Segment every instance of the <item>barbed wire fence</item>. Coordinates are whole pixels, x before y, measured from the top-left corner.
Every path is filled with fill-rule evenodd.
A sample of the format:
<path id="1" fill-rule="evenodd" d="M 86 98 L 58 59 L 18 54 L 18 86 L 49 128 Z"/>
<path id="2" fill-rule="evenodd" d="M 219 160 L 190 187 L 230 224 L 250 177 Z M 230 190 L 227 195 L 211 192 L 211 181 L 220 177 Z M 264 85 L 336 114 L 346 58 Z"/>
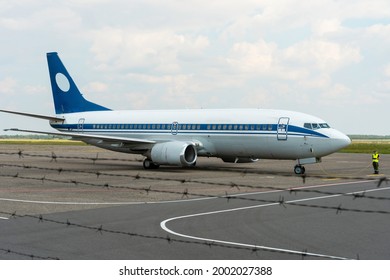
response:
<path id="1" fill-rule="evenodd" d="M 342 207 L 342 204 L 331 206 L 319 205 L 300 202 L 288 202 L 282 195 L 276 200 L 269 200 L 239 196 L 228 193 L 233 188 L 240 190 L 245 188 L 254 191 L 274 190 L 279 191 L 287 191 L 291 193 L 313 193 L 323 195 L 337 195 L 349 197 L 353 200 L 364 199 L 383 201 L 390 201 L 389 197 L 368 196 L 364 191 L 348 193 L 336 192 L 329 192 L 313 189 L 290 189 L 258 185 L 242 184 L 235 182 L 210 182 L 206 180 L 170 178 L 159 176 L 149 176 L 138 173 L 134 174 L 114 173 L 96 171 L 69 169 L 61 167 L 43 167 L 37 165 L 0 163 L 0 177 L 10 179 L 40 182 L 43 184 L 48 183 L 54 183 L 84 187 L 90 187 L 98 189 L 136 191 L 143 191 L 147 195 L 151 193 L 160 193 L 176 195 L 178 199 L 189 199 L 190 197 L 223 199 L 227 201 L 236 200 L 259 203 L 269 203 L 278 204 L 285 208 L 291 206 L 332 210 L 336 215 L 346 212 L 389 215 L 390 211 Z M 102 225 L 98 226 L 91 226 L 70 222 L 70 220 L 62 221 L 47 218 L 42 215 L 21 215 L 15 212 L 0 211 L 1 215 L 7 215 L 11 219 L 36 219 L 40 224 L 44 222 L 94 231 L 102 235 L 103 233 L 148 239 L 162 240 L 172 244 L 173 242 L 205 246 L 212 248 L 217 247 L 235 250 L 245 250 L 253 254 L 263 251 L 281 254 L 298 255 L 303 258 L 310 257 L 319 257 L 309 253 L 306 249 L 301 252 L 291 252 L 275 250 L 254 245 L 250 248 L 241 246 L 235 246 L 223 244 L 179 239 L 168 236 L 155 236 L 138 233 L 113 230 L 109 229 Z M 147 187 L 139 187 L 108 183 L 95 183 L 72 179 L 60 179 L 50 178 L 64 173 L 72 175 L 79 173 L 96 176 L 96 178 L 107 177 L 121 177 L 136 180 L 173 182 L 183 186 L 181 191 L 164 190 L 151 185 Z M 141 160 L 127 160 L 112 158 L 89 157 L 75 156 L 58 156 L 53 152 L 49 154 L 38 154 L 26 153 L 21 150 L 17 152 L 0 152 L 4 156 L 17 156 L 21 159 L 25 157 L 46 158 L 51 162 L 58 162 L 58 160 L 83 160 L 90 161 L 94 164 L 98 161 L 112 161 L 137 162 Z M 376 183 L 376 187 L 380 188 L 389 183 L 388 177 L 373 178 L 361 177 L 333 176 L 305 175 L 301 177 L 303 183 L 309 178 L 363 180 L 371 180 Z M 218 195 L 191 192 L 185 187 L 187 183 L 211 186 L 218 186 L 227 188 L 224 194 Z M 2 252 L 32 259 L 60 259 L 57 257 L 45 257 L 7 248 L 0 248 Z M 22 170 L 28 170 L 46 171 L 48 174 L 41 177 L 22 175 Z M 254 170 L 235 171 L 244 176 L 251 174 L 264 174 Z M 7 173 L 8 168 L 20 169 L 21 172 L 13 173 Z M 284 173 L 275 173 L 279 176 L 292 176 L 297 177 L 297 175 L 288 175 Z M 227 170 L 223 168 L 214 168 L 218 170 Z"/>

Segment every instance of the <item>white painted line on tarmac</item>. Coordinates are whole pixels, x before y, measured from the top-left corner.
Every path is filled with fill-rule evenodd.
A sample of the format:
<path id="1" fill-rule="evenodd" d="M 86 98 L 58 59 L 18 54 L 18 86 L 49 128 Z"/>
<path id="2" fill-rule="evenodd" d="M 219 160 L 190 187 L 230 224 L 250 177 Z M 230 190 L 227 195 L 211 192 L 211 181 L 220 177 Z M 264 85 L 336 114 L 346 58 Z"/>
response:
<path id="1" fill-rule="evenodd" d="M 21 203 L 42 204 L 66 205 L 132 205 L 153 204 L 154 204 L 177 203 L 195 201 L 201 200 L 214 199 L 217 197 L 209 197 L 207 198 L 199 198 L 183 200 L 161 201 L 147 202 L 140 201 L 142 202 L 78 202 L 56 201 L 44 201 L 28 200 L 18 199 L 4 198 L 0 198 L 0 201 L 18 202 Z"/>
<path id="2" fill-rule="evenodd" d="M 305 252 L 273 247 L 255 245 L 251 244 L 240 243 L 221 240 L 205 238 L 195 236 L 187 235 L 176 232 L 172 230 L 167 227 L 167 223 L 176 220 L 209 215 L 225 213 L 265 207 L 280 205 L 279 201 L 274 203 L 271 203 L 251 206 L 221 210 L 188 215 L 181 216 L 175 217 L 165 220 L 160 223 L 161 228 L 167 232 L 177 236 L 192 239 L 208 242 L 220 243 L 221 244 L 249 247 L 255 249 L 262 249 L 286 253 L 303 255 L 328 258 L 331 259 L 348 259 L 348 258 L 337 256 L 327 255 L 315 253 Z M 346 193 L 323 196 L 319 196 L 310 198 L 301 199 L 286 201 L 283 203 L 287 204 L 316 200 L 326 199 L 350 195 L 388 190 L 390 190 L 390 187 L 386 188 L 378 188 L 355 192 Z M 329 185 L 335 185 L 334 183 Z"/>
<path id="3" fill-rule="evenodd" d="M 226 194 L 222 196 L 214 196 L 197 198 L 182 200 L 159 201 L 149 202 L 145 201 L 137 202 L 84 202 L 55 201 L 47 201 L 27 200 L 23 199 L 1 198 L 0 196 L 0 201 L 5 201 L 22 203 L 39 204 L 65 205 L 98 205 L 106 205 L 110 206 L 121 205 L 131 205 L 154 204 L 182 203 L 187 202 L 200 201 L 221 198 L 226 198 Z M 340 183 L 325 184 L 319 185 L 307 186 L 297 187 L 286 189 L 275 190 L 263 191 L 248 193 L 234 194 L 228 195 L 231 197 L 236 197 L 253 195 L 258 194 L 263 194 L 279 192 L 288 191 L 296 189 L 300 189 L 317 188 L 333 186 L 338 185 L 347 185 L 352 184 L 369 182 L 373 182 L 373 180 L 369 180 L 365 181 L 359 181 Z"/>

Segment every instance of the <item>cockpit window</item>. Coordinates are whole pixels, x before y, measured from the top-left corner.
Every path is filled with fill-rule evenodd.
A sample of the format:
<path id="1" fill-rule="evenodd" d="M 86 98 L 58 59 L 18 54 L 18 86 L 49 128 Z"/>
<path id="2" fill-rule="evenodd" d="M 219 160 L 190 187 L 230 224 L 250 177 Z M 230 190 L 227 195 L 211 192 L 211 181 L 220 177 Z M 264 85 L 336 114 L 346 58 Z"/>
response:
<path id="1" fill-rule="evenodd" d="M 330 128 L 330 126 L 326 123 L 322 123 L 320 124 L 321 128 Z"/>
<path id="2" fill-rule="evenodd" d="M 315 123 L 312 124 L 313 130 L 320 129 L 321 128 L 319 124 Z"/>
<path id="3" fill-rule="evenodd" d="M 326 123 L 304 123 L 304 127 L 309 129 L 316 130 L 322 128 L 330 128 L 330 126 Z"/>
<path id="4" fill-rule="evenodd" d="M 311 123 L 304 123 L 304 127 L 310 129 L 312 129 L 312 127 Z"/>

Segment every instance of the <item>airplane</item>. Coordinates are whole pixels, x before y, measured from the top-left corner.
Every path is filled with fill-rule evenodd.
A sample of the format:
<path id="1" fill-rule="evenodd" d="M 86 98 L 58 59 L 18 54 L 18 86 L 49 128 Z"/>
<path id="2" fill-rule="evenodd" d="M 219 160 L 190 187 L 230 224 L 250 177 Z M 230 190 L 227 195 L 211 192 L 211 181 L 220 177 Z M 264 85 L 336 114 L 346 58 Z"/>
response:
<path id="1" fill-rule="evenodd" d="M 47 56 L 48 65 L 55 110 L 55 116 L 40 115 L 8 110 L 0 110 L 2 112 L 49 120 L 50 125 L 59 132 L 38 131 L 14 128 L 6 130 L 22 132 L 67 136 L 72 140 L 78 140 L 102 148 L 118 152 L 144 155 L 143 168 L 148 169 L 155 169 L 162 165 L 170 165 L 192 167 L 196 165 L 198 157 L 216 157 L 231 163 L 246 163 L 255 162 L 260 159 L 295 160 L 294 174 L 305 174 L 304 165 L 321 162 L 321 158 L 348 146 L 351 142 L 350 138 L 341 132 L 331 127 L 323 120 L 315 116 L 293 111 L 265 109 L 194 109 L 172 110 L 113 110 L 89 101 L 84 98 L 56 52 L 49 52 Z"/>

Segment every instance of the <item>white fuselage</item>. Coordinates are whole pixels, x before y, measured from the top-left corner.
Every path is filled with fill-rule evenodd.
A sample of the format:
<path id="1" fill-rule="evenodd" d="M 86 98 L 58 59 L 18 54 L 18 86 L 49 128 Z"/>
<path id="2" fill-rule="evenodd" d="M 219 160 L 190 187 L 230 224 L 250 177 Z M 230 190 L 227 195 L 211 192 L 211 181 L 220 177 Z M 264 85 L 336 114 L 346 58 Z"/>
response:
<path id="1" fill-rule="evenodd" d="M 221 158 L 227 161 L 236 161 L 240 159 L 293 159 L 320 158 L 336 151 L 350 144 L 350 139 L 342 133 L 328 126 L 325 121 L 313 116 L 297 112 L 280 110 L 256 109 L 194 109 L 189 110 L 144 110 L 87 112 L 58 115 L 66 119 L 64 123 L 51 122 L 53 127 L 63 132 L 73 132 L 127 138 L 152 140 L 157 143 L 172 141 L 188 142 L 196 144 L 198 156 L 212 156 Z M 104 148 L 121 152 L 134 153 L 144 153 L 148 145 L 120 145 L 92 139 L 84 142 Z"/>

